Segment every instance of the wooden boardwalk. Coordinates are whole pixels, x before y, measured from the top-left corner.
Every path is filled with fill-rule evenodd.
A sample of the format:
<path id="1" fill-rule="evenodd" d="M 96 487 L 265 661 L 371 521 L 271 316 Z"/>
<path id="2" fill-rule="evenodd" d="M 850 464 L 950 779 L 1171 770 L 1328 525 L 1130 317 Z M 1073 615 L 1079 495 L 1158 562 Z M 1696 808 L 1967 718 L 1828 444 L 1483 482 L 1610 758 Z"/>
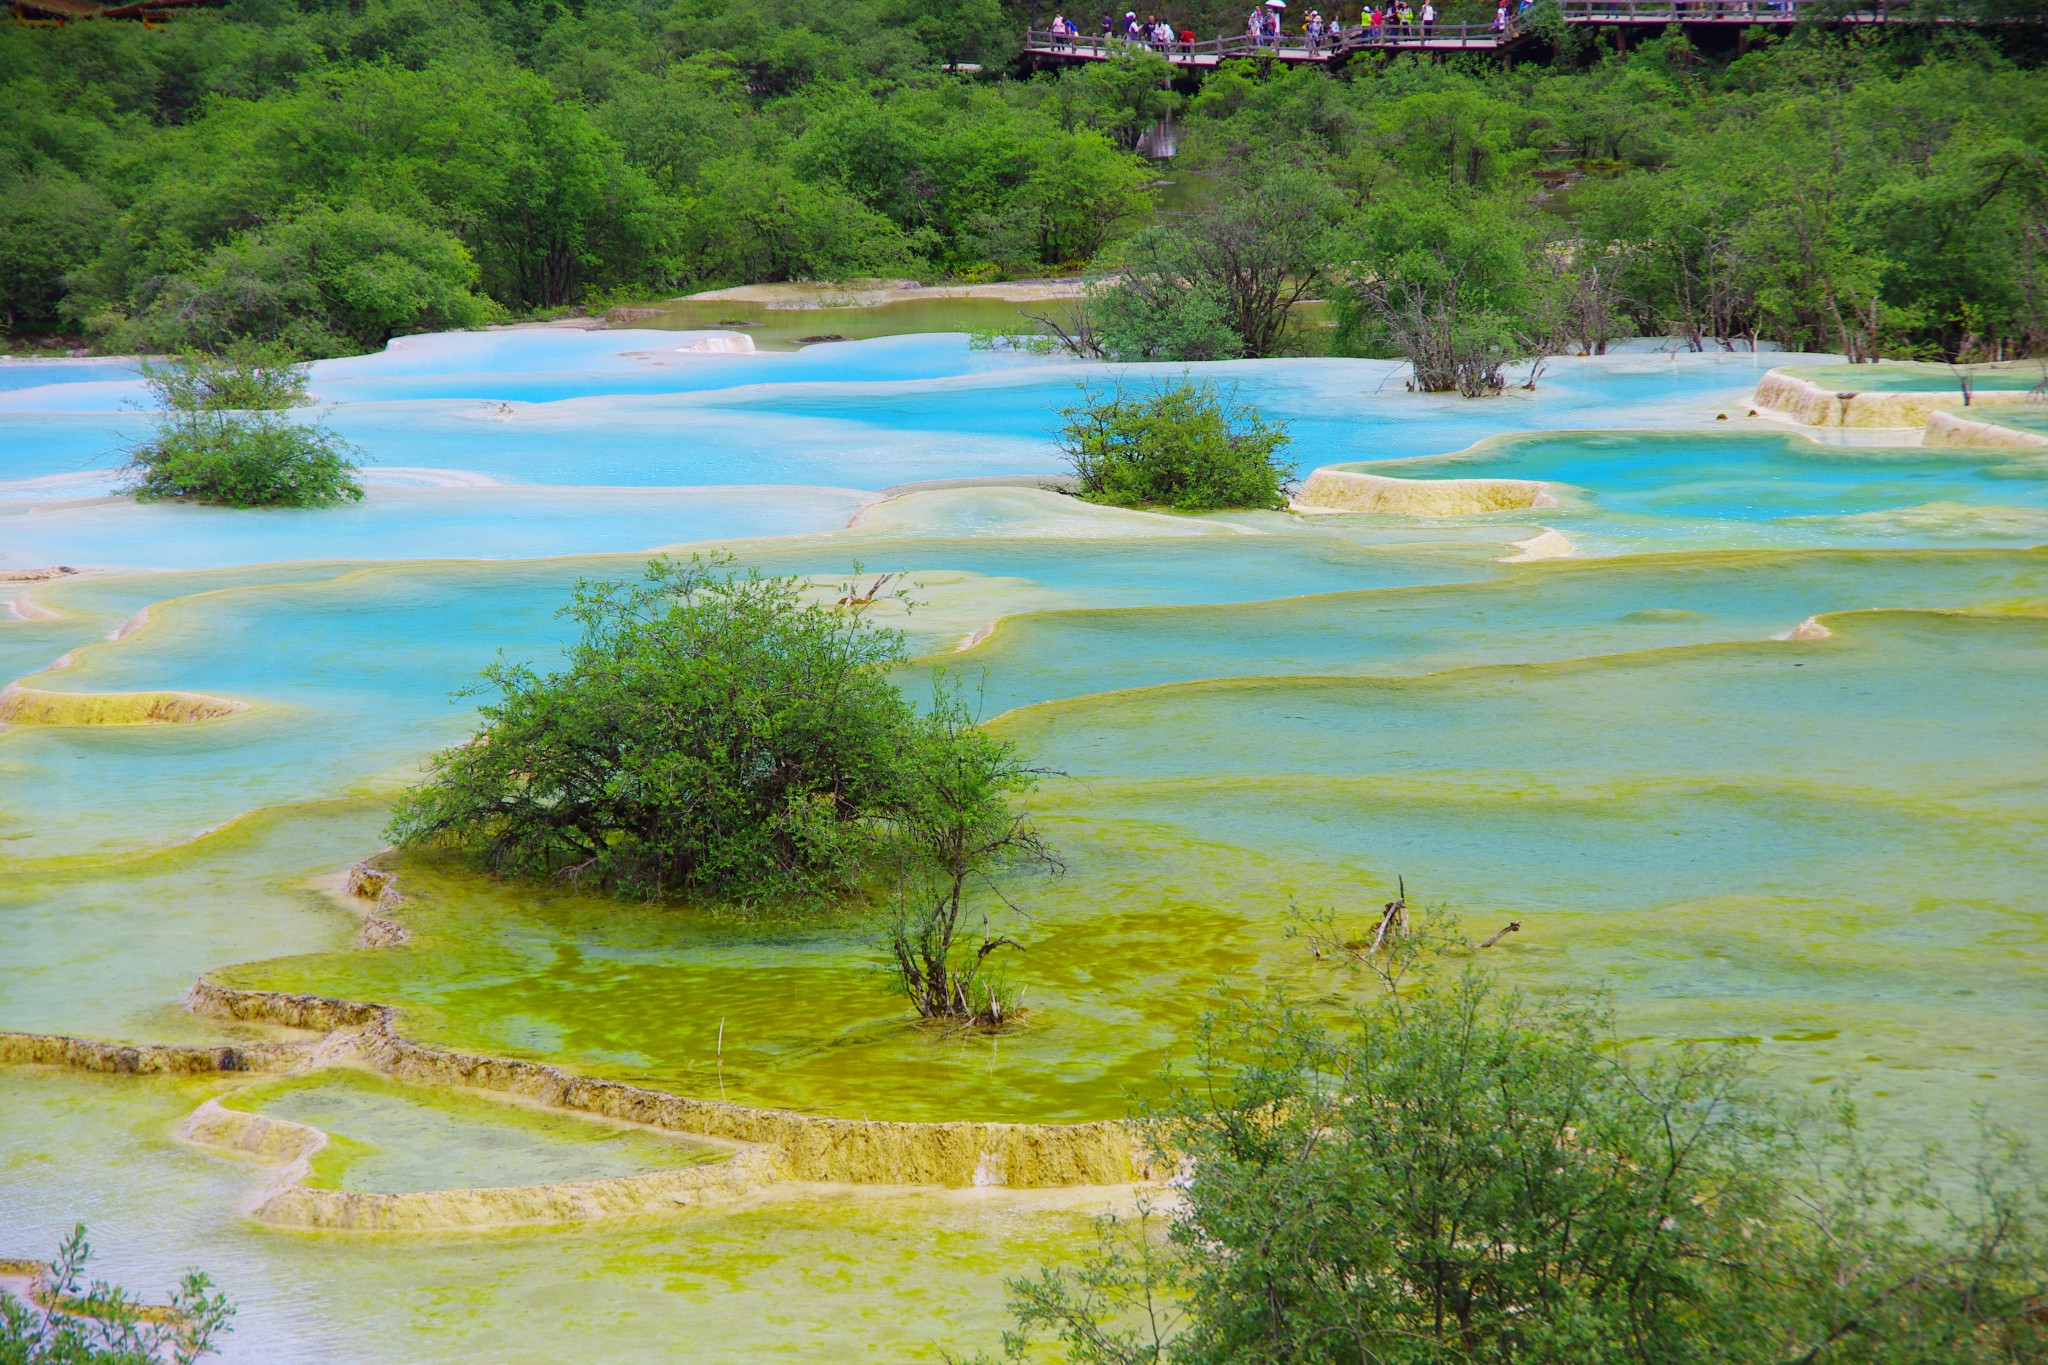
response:
<path id="1" fill-rule="evenodd" d="M 1386 25 L 1374 33 L 1354 26 L 1312 48 L 1299 31 L 1284 34 L 1277 44 L 1257 42 L 1242 34 L 1161 47 L 1087 34 L 1069 38 L 1034 29 L 1027 31 L 1024 56 L 1033 67 L 1112 59 L 1148 45 L 1177 67 L 1193 71 L 1213 69 L 1225 61 L 1247 58 L 1297 64 L 1338 64 L 1366 52 L 1456 53 L 1465 51 L 1508 52 L 1542 43 L 1526 12 L 1512 15 L 1503 29 L 1491 24 Z M 1753 26 L 1782 29 L 1807 20 L 1841 27 L 1912 21 L 1901 15 L 1895 20 L 1882 2 L 1872 9 L 1844 14 L 1832 0 L 1558 0 L 1565 23 L 1578 27 L 1617 30 L 1618 37 L 1633 29 L 1661 30 L 1668 25 L 1735 32 Z"/>

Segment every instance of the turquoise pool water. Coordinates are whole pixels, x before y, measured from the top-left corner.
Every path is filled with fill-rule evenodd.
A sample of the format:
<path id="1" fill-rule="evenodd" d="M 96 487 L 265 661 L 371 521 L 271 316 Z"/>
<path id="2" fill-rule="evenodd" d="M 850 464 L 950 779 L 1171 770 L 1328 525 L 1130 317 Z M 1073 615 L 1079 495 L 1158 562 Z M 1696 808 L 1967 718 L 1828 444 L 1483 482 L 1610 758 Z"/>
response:
<path id="1" fill-rule="evenodd" d="M 409 340 L 383 355 L 316 364 L 313 386 L 335 429 L 367 450 L 370 479 L 416 482 L 422 475 L 584 487 L 788 484 L 873 488 L 929 478 L 1058 472 L 1061 466 L 1052 438 L 1080 383 L 1103 381 L 1105 368 L 969 351 L 965 336 L 895 337 L 747 356 L 675 354 L 659 365 L 642 357 L 656 337 L 684 344 L 697 334 L 539 331 Z M 1405 457 L 1455 449 L 1503 430 L 1669 425 L 1737 407 L 1755 384 L 1764 357 L 1613 357 L 1556 366 L 1533 394 L 1520 393 L 1481 414 L 1459 399 L 1406 394 L 1389 362 L 1317 360 L 1238 362 L 1213 367 L 1217 377 L 1293 424 L 1303 468 L 1345 460 Z M 146 427 L 139 381 L 83 380 L 0 392 L 0 498 L 78 496 L 110 487 L 122 448 Z M 1177 366 L 1127 367 L 1133 380 L 1174 377 Z"/>
<path id="2" fill-rule="evenodd" d="M 1823 388 L 1839 391 L 1870 392 L 1897 392 L 1930 391 L 1958 395 L 1962 376 L 1967 375 L 1975 391 L 1992 392 L 2025 391 L 2040 386 L 2048 374 L 2037 360 L 1957 367 L 1937 363 L 1892 361 L 1878 366 L 1841 364 L 1788 366 L 1788 373 Z"/>
<path id="3" fill-rule="evenodd" d="M 1561 504 L 1543 520 L 1592 544 L 1619 548 L 1638 545 L 1685 546 L 1712 544 L 1811 545 L 1930 543 L 2037 543 L 2048 536 L 2048 459 L 2023 450 L 1823 445 L 1805 434 L 1777 432 L 1561 433 L 1492 439 L 1468 450 L 1394 462 L 1365 462 L 1343 467 L 1408 479 L 1496 477 L 1546 481 Z"/>
<path id="4" fill-rule="evenodd" d="M 2048 1119 L 2040 886 L 2048 884 L 2048 468 L 2027 453 L 1823 443 L 1746 418 L 1763 357 L 1631 355 L 1556 364 L 1535 391 L 1481 402 L 1407 394 L 1386 362 L 1303 360 L 1204 367 L 1292 425 L 1302 469 L 1340 463 L 1416 479 L 1502 475 L 1553 484 L 1547 506 L 1460 518 L 1248 513 L 1193 517 L 1094 508 L 1037 486 L 1062 466 L 1051 436 L 1079 384 L 1178 375 L 972 353 L 961 335 L 898 337 L 756 356 L 679 353 L 688 333 L 524 331 L 426 339 L 315 369 L 315 389 L 374 462 L 363 506 L 278 515 L 135 505 L 103 496 L 139 389 L 118 363 L 0 367 L 0 572 L 72 563 L 88 573 L 1 587 L 0 682 L 66 693 L 193 692 L 249 708 L 199 724 L 0 726 L 0 1027 L 145 1042 L 254 1037 L 181 1008 L 195 976 L 396 1004 L 410 1037 L 698 1094 L 860 1118 L 1070 1120 L 1120 1115 L 1187 1038 L 1219 981 L 1329 997 L 1343 987 L 1287 936 L 1290 903 L 1361 917 L 1404 875 L 1428 912 L 1525 925 L 1496 961 L 1530 990 L 1609 990 L 1632 1037 L 1731 1040 L 1791 1090 L 1856 1076 L 1876 1122 L 1902 1141 L 1940 1132 L 1978 1101 L 2024 1126 Z M 655 547 L 715 545 L 828 590 L 852 570 L 906 573 L 918 609 L 898 617 L 923 668 L 945 666 L 974 690 L 985 718 L 1053 772 L 1029 800 L 1069 870 L 1012 888 L 1029 1027 L 997 1039 L 935 1035 L 908 1022 L 859 923 L 742 926 L 700 907 L 638 906 L 484 879 L 434 859 L 406 863 L 408 946 L 355 950 L 358 915 L 326 890 L 335 871 L 380 848 L 385 805 L 428 753 L 470 733 L 473 701 L 454 695 L 498 649 L 546 664 L 565 636 L 557 611 L 577 577 L 628 577 Z M 176 1145 L 170 1130 L 216 1086 L 0 1070 L 0 1256 L 35 1254 L 84 1216 L 118 1271 L 155 1283 L 189 1260 L 212 1267 L 244 1308 L 230 1361 L 656 1359 L 873 1358 L 987 1345 L 1001 1316 L 998 1280 L 1073 1245 L 1102 1195 L 836 1196 L 595 1229 L 408 1239 L 284 1236 L 236 1218 L 258 1172 Z M 345 1084 L 279 1096 L 365 1144 L 335 1178 L 418 1188 L 502 1168 L 539 1181 L 612 1167 L 613 1149 Z M 1568 538 L 1570 558 L 1503 563 L 1547 528 Z M 994 477 L 1010 485 L 895 490 L 912 481 Z"/>

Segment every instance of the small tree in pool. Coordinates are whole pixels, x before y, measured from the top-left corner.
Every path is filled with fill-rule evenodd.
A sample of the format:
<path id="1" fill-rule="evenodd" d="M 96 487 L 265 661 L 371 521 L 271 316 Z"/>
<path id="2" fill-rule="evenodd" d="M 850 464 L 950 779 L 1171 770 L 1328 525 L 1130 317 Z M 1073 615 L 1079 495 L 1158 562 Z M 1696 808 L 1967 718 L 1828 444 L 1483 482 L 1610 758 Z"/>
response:
<path id="1" fill-rule="evenodd" d="M 1234 391 L 1186 378 L 1158 389 L 1131 395 L 1118 384 L 1106 390 L 1083 389 L 1083 402 L 1063 410 L 1061 445 L 1075 473 L 1083 499 L 1119 506 L 1164 505 L 1181 511 L 1282 507 L 1293 466 L 1278 455 L 1290 439 L 1284 424 L 1267 423 L 1255 407 L 1239 402 Z"/>
<path id="2" fill-rule="evenodd" d="M 651 561 L 641 583 L 581 581 L 564 613 L 582 628 L 552 675 L 502 659 L 485 670 L 481 729 L 468 742 L 433 756 L 429 778 L 396 802 L 389 834 L 398 844 L 452 846 L 497 873 L 587 884 L 640 898 L 692 897 L 758 910 L 873 908 L 890 886 L 923 885 L 952 868 L 964 883 L 1019 845 L 998 835 L 1011 821 L 1008 799 L 1027 779 L 1012 748 L 972 726 L 955 694 L 942 689 L 932 710 L 919 709 L 897 689 L 888 672 L 906 663 L 905 636 L 871 620 L 877 586 L 848 588 L 837 603 L 816 601 L 801 580 L 740 570 L 723 558 Z M 923 940 L 924 908 L 901 912 L 907 938 Z M 952 921 L 931 940 L 946 958 L 961 911 L 955 896 Z"/>
<path id="3" fill-rule="evenodd" d="M 483 727 L 469 742 L 434 755 L 429 780 L 398 799 L 391 832 L 397 843 L 454 845 L 498 873 L 587 883 L 633 897 L 701 896 L 749 906 L 828 901 L 856 894 L 887 865 L 892 820 L 903 807 L 922 717 L 882 671 L 905 660 L 903 635 L 876 626 L 860 599 L 839 606 L 807 600 L 802 581 L 736 570 L 726 558 L 651 561 L 641 583 L 581 581 L 564 613 L 581 627 L 561 672 L 547 674 L 504 660 L 484 670 Z"/>
<path id="4" fill-rule="evenodd" d="M 140 501 L 181 500 L 241 508 L 330 506 L 363 498 L 352 446 L 321 426 L 292 420 L 284 413 L 310 404 L 305 369 L 275 347 L 239 342 L 215 356 L 192 350 L 165 364 L 143 363 L 142 373 L 158 408 L 155 435 L 132 450 L 125 470 L 132 479 L 122 490 Z"/>
<path id="5" fill-rule="evenodd" d="M 913 768 L 918 780 L 898 823 L 904 858 L 886 918 L 892 967 L 901 988 L 921 1017 L 997 1025 L 1014 1012 L 1015 1000 L 1005 1000 L 989 965 L 993 953 L 1020 945 L 995 929 L 987 908 L 990 898 L 1007 906 L 996 881 L 998 873 L 1030 866 L 1059 868 L 1028 815 L 1013 808 L 1010 799 L 1029 790 L 1035 779 L 1013 744 L 977 728 L 957 691 L 939 687 Z"/>

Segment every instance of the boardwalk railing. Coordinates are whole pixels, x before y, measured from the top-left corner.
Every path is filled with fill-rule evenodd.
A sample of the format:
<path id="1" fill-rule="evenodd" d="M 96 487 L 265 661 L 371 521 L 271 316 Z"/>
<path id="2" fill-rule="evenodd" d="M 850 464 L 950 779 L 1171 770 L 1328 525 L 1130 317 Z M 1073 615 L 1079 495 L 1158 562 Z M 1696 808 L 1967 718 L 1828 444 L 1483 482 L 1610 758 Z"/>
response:
<path id="1" fill-rule="evenodd" d="M 1290 62 L 1323 62 L 1341 54 L 1365 50 L 1400 49 L 1430 51 L 1507 48 L 1530 36 L 1533 10 L 1519 10 L 1502 29 L 1493 24 L 1384 24 L 1376 29 L 1338 26 L 1313 46 L 1301 34 L 1285 34 L 1276 42 L 1235 35 L 1190 42 L 1152 43 L 1096 34 L 1067 36 L 1036 29 L 1027 32 L 1026 51 L 1067 60 L 1099 60 L 1138 50 L 1153 50 L 1179 66 L 1208 67 L 1239 57 L 1269 58 Z M 1693 24 L 1791 24 L 1815 10 L 1837 25 L 1882 23 L 1892 19 L 1893 0 L 1874 0 L 1864 8 L 1846 13 L 1836 0 L 1554 0 L 1565 23 L 1582 26 Z"/>
<path id="2" fill-rule="evenodd" d="M 1164 44 L 1127 40 L 1121 36 L 1105 37 L 1099 34 L 1061 35 L 1034 29 L 1026 32 L 1026 48 L 1031 51 L 1088 58 L 1106 58 L 1143 50 L 1151 50 L 1176 61 L 1209 64 L 1226 57 L 1248 54 L 1252 47 L 1244 36 Z"/>
<path id="3" fill-rule="evenodd" d="M 1235 58 L 1271 58 L 1292 62 L 1322 62 L 1340 53 L 1368 47 L 1407 46 L 1451 50 L 1466 47 L 1491 48 L 1499 45 L 1503 35 L 1490 24 L 1432 24 L 1426 29 L 1420 24 L 1386 26 L 1377 35 L 1359 27 L 1334 31 L 1313 47 L 1299 34 L 1283 35 L 1278 42 L 1255 40 L 1243 34 L 1189 42 L 1152 43 L 1084 34 L 1070 37 L 1041 30 L 1029 30 L 1025 46 L 1028 52 L 1070 59 L 1103 59 L 1150 49 L 1178 65 L 1209 66 Z"/>
<path id="4" fill-rule="evenodd" d="M 1834 23 L 1882 23 L 1891 17 L 1889 0 L 1879 0 L 1856 11 L 1846 11 L 1833 0 L 1557 0 L 1565 21 L 1590 24 L 1695 22 L 1796 23 L 1806 12 L 1825 9 L 1825 17 Z"/>

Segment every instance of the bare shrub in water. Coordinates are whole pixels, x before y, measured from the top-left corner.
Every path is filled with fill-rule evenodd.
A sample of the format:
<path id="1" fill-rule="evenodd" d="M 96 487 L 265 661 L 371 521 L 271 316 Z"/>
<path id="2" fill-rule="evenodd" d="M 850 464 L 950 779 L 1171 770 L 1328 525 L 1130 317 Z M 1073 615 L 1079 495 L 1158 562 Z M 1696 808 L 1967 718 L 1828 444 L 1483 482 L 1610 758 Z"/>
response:
<path id="1" fill-rule="evenodd" d="M 1052 1336 L 1085 1365 L 1243 1365 L 1247 1362 L 1497 1365 L 1986 1365 L 2048 1360 L 2048 1286 L 2040 1191 L 2011 1142 L 1991 1134 L 1979 1158 L 1959 1166 L 1882 1159 L 1858 1130 L 1853 1107 L 1790 1114 L 1760 1096 L 1733 1050 L 1673 1052 L 1657 1058 L 1616 1044 L 1607 1015 L 1578 1007 L 1530 1003 L 1475 972 L 1455 982 L 1393 992 L 1338 1027 L 1305 1011 L 1233 1003 L 1206 1022 L 1189 1074 L 1151 1122 L 1154 1142 L 1183 1158 L 1185 1202 L 1171 1214 L 1107 1221 L 1096 1254 L 1012 1286 L 1020 1330 L 1007 1338 L 1011 1359 L 1026 1359 L 1032 1336 Z"/>
<path id="2" fill-rule="evenodd" d="M 1003 895 L 997 875 L 1023 867 L 1059 867 L 1028 815 L 1013 809 L 1009 799 L 1030 789 L 1035 779 L 1013 744 L 977 729 L 957 691 L 939 691 L 913 763 L 918 779 L 896 823 L 904 856 L 887 919 L 891 961 L 898 984 L 921 1017 L 999 1025 L 1018 1011 L 1015 997 L 1006 999 L 990 968 L 993 953 L 1021 946 L 995 927 L 989 908 L 1014 909 Z"/>

